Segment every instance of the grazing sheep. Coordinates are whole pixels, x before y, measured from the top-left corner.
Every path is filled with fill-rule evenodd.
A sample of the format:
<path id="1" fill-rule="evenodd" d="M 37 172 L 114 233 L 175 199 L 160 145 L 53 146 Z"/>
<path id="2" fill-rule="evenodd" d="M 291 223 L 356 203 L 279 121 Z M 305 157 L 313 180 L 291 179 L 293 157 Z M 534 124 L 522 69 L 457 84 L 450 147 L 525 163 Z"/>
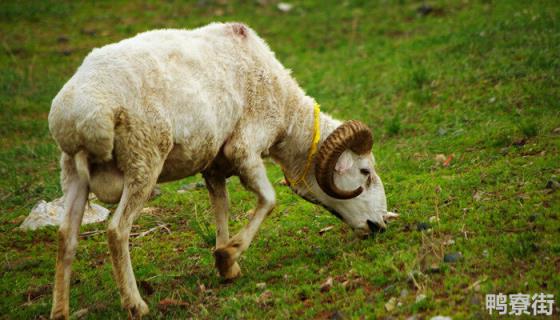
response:
<path id="1" fill-rule="evenodd" d="M 180 179 L 199 173 L 204 175 L 215 213 L 217 226 L 215 258 L 220 275 L 229 280 L 241 274 L 237 259 L 248 247 L 262 222 L 275 205 L 275 192 L 267 177 L 262 158 L 268 156 L 281 166 L 293 190 L 305 199 L 321 205 L 347 223 L 361 236 L 385 229 L 384 216 L 388 216 L 383 185 L 374 168 L 371 131 L 359 121 L 340 122 L 320 112 L 314 100 L 306 95 L 260 37 L 247 26 L 237 23 L 215 23 L 193 30 L 160 30 L 148 32 L 92 51 L 54 99 L 49 116 L 49 129 L 61 150 L 61 182 L 65 197 L 65 219 L 59 230 L 59 246 L 51 318 L 68 318 L 70 270 L 77 244 L 79 228 L 89 191 L 95 193 L 101 201 L 119 204 L 108 226 L 108 239 L 115 277 L 121 296 L 121 302 L 133 318 L 148 313 L 148 306 L 140 297 L 131 263 L 128 243 L 131 227 L 155 183 Z M 228 202 L 225 181 L 230 175 L 238 175 L 247 189 L 256 194 L 258 201 L 252 218 L 238 234 L 230 238 L 228 230 Z"/>

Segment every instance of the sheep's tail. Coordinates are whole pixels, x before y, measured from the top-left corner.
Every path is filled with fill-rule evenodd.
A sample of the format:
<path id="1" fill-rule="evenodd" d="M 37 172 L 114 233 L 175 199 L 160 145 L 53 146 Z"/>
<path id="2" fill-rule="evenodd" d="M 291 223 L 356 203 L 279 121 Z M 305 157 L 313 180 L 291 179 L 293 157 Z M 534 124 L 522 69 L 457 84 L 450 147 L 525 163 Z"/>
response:
<path id="1" fill-rule="evenodd" d="M 74 156 L 75 165 L 78 175 L 81 180 L 89 182 L 90 180 L 90 174 L 88 162 L 88 156 L 86 151 L 82 150 L 78 151 Z"/>

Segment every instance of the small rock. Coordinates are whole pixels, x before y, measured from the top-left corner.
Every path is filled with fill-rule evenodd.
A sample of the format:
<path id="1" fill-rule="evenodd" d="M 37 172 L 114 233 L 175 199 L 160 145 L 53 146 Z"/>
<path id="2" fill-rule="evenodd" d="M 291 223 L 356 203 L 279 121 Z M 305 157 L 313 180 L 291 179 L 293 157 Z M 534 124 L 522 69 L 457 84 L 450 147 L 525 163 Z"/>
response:
<path id="1" fill-rule="evenodd" d="M 486 249 L 484 249 L 482 253 L 482 254 L 486 259 L 489 255 L 489 251 Z"/>
<path id="2" fill-rule="evenodd" d="M 408 320 L 418 320 L 417 316 L 416 315 L 412 315 L 414 316 L 411 316 L 405 319 Z"/>
<path id="3" fill-rule="evenodd" d="M 560 127 L 558 127 L 554 129 L 553 130 L 552 132 L 556 134 L 560 134 Z"/>
<path id="4" fill-rule="evenodd" d="M 206 286 L 204 284 L 200 283 L 197 287 L 198 293 L 203 294 L 207 291 Z"/>
<path id="5" fill-rule="evenodd" d="M 442 270 L 441 269 L 439 265 L 440 264 L 433 263 L 435 264 L 431 264 L 428 269 L 428 272 L 433 273 L 438 273 Z"/>
<path id="6" fill-rule="evenodd" d="M 58 37 L 57 40 L 58 43 L 65 43 L 69 42 L 69 37 L 65 35 L 62 35 Z"/>
<path id="7" fill-rule="evenodd" d="M 433 317 L 429 320 L 452 320 L 452 318 L 447 316 L 442 316 L 438 315 L 438 316 Z"/>
<path id="8" fill-rule="evenodd" d="M 393 294 L 396 293 L 396 288 L 395 284 L 390 284 L 392 285 L 389 285 L 383 289 L 384 295 L 388 296 Z"/>
<path id="9" fill-rule="evenodd" d="M 512 145 L 517 146 L 515 147 L 520 147 L 524 146 L 527 142 L 527 139 L 526 138 L 523 138 L 513 141 Z"/>
<path id="10" fill-rule="evenodd" d="M 406 298 L 408 296 L 409 292 L 407 289 L 403 289 L 402 291 L 401 289 L 400 296 L 402 298 Z"/>
<path id="11" fill-rule="evenodd" d="M 292 10 L 293 9 L 293 5 L 289 3 L 281 2 L 279 3 L 278 3 L 277 7 L 280 11 L 284 12 L 288 12 Z"/>
<path id="12" fill-rule="evenodd" d="M 424 294 L 420 294 L 416 296 L 415 302 L 418 303 L 426 299 L 426 295 Z"/>
<path id="13" fill-rule="evenodd" d="M 81 31 L 82 34 L 91 36 L 95 36 L 97 32 L 97 30 L 92 28 L 83 28 Z"/>
<path id="14" fill-rule="evenodd" d="M 264 282 L 260 282 L 262 283 L 257 283 L 256 286 L 257 288 L 262 290 L 263 289 L 266 287 L 266 283 Z"/>
<path id="15" fill-rule="evenodd" d="M 143 214 L 157 215 L 160 210 L 159 208 L 155 207 L 146 207 L 142 209 L 141 212 Z"/>
<path id="16" fill-rule="evenodd" d="M 453 253 L 449 253 L 444 255 L 444 262 L 449 263 L 453 263 L 457 262 L 463 258 L 461 252 L 455 252 Z"/>
<path id="17" fill-rule="evenodd" d="M 426 4 L 422 4 L 421 6 L 416 9 L 417 13 L 421 16 L 426 16 L 433 12 L 433 7 L 430 7 L 432 6 Z"/>
<path id="18" fill-rule="evenodd" d="M 47 202 L 44 200 L 40 200 L 32 209 L 30 213 L 19 227 L 20 229 L 27 230 L 34 230 L 40 227 L 51 225 L 60 225 L 65 214 L 63 197 Z M 89 203 L 86 206 L 82 221 L 82 225 L 87 224 L 100 222 L 106 220 L 110 212 L 109 210 L 97 204 Z"/>
<path id="19" fill-rule="evenodd" d="M 552 180 L 548 180 L 545 187 L 547 189 L 556 190 L 560 189 L 560 183 L 556 181 L 551 179 Z"/>
<path id="20" fill-rule="evenodd" d="M 489 103 L 493 103 L 496 102 L 496 97 L 492 96 L 494 97 L 491 97 L 488 101 Z"/>
<path id="21" fill-rule="evenodd" d="M 325 280 L 326 281 L 321 284 L 320 289 L 321 292 L 327 292 L 332 288 L 333 284 L 333 278 L 331 277 L 329 277 Z"/>
<path id="22" fill-rule="evenodd" d="M 75 312 L 69 317 L 72 319 L 80 319 L 84 317 L 88 312 L 89 310 L 86 308 L 82 308 Z"/>
<path id="23" fill-rule="evenodd" d="M 330 319 L 333 320 L 341 320 L 346 319 L 346 317 L 345 315 L 342 311 L 338 310 L 331 315 Z"/>
<path id="24" fill-rule="evenodd" d="M 480 292 L 481 288 L 479 283 L 478 283 L 473 286 L 473 290 L 476 292 Z"/>
<path id="25" fill-rule="evenodd" d="M 266 290 L 256 299 L 257 303 L 261 304 L 265 304 L 269 302 L 272 297 L 272 292 L 268 290 Z"/>
<path id="26" fill-rule="evenodd" d="M 478 202 L 479 201 L 483 200 L 482 199 L 483 192 L 481 191 L 475 191 L 475 193 L 473 195 L 473 199 Z"/>
<path id="27" fill-rule="evenodd" d="M 385 304 L 385 308 L 387 312 L 390 312 L 394 310 L 396 306 L 397 300 L 395 297 L 393 297 L 386 303 Z"/>
<path id="28" fill-rule="evenodd" d="M 428 223 L 424 222 L 420 222 L 418 223 L 417 224 L 417 231 L 423 231 L 427 230 L 431 228 L 431 225 Z"/>
<path id="29" fill-rule="evenodd" d="M 205 188 L 205 183 L 200 181 L 199 182 L 186 184 L 181 186 L 179 189 L 179 190 L 190 191 L 192 190 Z"/>
<path id="30" fill-rule="evenodd" d="M 437 154 L 434 159 L 435 159 L 436 163 L 440 165 L 442 165 L 447 159 L 447 157 L 443 154 Z"/>

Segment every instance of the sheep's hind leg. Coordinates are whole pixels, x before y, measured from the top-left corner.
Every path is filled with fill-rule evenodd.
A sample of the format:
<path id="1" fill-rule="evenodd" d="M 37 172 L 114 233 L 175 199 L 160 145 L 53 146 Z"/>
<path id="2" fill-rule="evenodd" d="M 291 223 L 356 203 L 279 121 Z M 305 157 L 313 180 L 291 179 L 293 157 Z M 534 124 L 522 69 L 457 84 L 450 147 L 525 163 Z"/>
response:
<path id="1" fill-rule="evenodd" d="M 125 182 L 122 196 L 114 215 L 111 220 L 108 227 L 108 240 L 113 266 L 113 271 L 120 293 L 123 307 L 128 310 L 130 318 L 139 318 L 148 313 L 149 309 L 147 305 L 141 297 L 137 286 L 130 258 L 129 245 L 129 238 L 132 225 L 135 219 L 138 215 L 144 203 L 150 194 L 155 184 L 162 167 L 163 161 L 151 161 L 157 164 L 148 165 L 149 161 L 144 161 L 133 166 L 134 170 L 125 173 Z"/>
<path id="2" fill-rule="evenodd" d="M 228 214 L 228 195 L 226 185 L 226 180 L 224 177 L 220 177 L 209 175 L 204 175 L 211 202 L 213 207 L 216 223 L 216 248 L 220 248 L 226 246 L 229 239 Z M 217 259 L 216 261 L 216 266 L 221 276 L 226 279 L 232 279 L 238 277 L 240 273 L 239 265 L 235 262 L 231 265 L 219 264 Z"/>
<path id="3" fill-rule="evenodd" d="M 215 253 L 216 265 L 220 271 L 235 271 L 231 269 L 238 267 L 237 260 L 241 254 L 248 248 L 260 226 L 268 214 L 274 208 L 275 202 L 275 193 L 271 183 L 267 178 L 265 166 L 260 158 L 252 157 L 245 162 L 240 169 L 240 177 L 248 189 L 256 194 L 258 198 L 258 202 L 250 221 L 242 230 L 227 242 L 227 244 L 216 249 Z M 235 276 L 239 275 L 238 271 Z"/>
<path id="4" fill-rule="evenodd" d="M 78 176 L 75 166 L 73 158 L 63 153 L 61 164 L 62 173 L 62 181 L 64 193 L 64 219 L 59 229 L 58 236 L 58 252 L 56 266 L 56 272 L 53 295 L 53 303 L 51 313 L 51 319 L 69 319 L 69 293 L 70 287 L 71 265 L 75 255 L 78 241 L 78 235 L 84 212 L 88 194 L 88 184 L 87 180 Z"/>

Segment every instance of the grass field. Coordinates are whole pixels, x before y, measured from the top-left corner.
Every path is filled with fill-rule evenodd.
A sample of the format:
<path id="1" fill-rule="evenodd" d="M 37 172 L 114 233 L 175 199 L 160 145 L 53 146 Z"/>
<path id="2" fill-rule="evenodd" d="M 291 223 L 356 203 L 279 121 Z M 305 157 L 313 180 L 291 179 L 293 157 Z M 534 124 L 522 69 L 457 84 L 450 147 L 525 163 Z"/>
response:
<path id="1" fill-rule="evenodd" d="M 385 233 L 366 240 L 358 240 L 351 230 L 325 211 L 298 198 L 280 183 L 282 172 L 270 162 L 269 175 L 278 193 L 278 203 L 240 263 L 244 275 L 233 283 L 221 283 L 213 264 L 213 218 L 205 188 L 178 193 L 182 185 L 202 181 L 200 176 L 161 186 L 162 195 L 146 204 L 150 209 L 137 220 L 132 232 L 141 232 L 165 222 L 170 232 L 160 230 L 132 240 L 131 253 L 136 276 L 151 312 L 148 318 L 257 319 L 271 318 L 360 319 L 451 316 L 455 319 L 489 317 L 484 306 L 486 293 L 553 293 L 558 307 L 560 292 L 560 4 L 554 1 L 424 1 L 432 10 L 425 15 L 420 12 L 421 1 L 327 1 L 311 0 L 295 3 L 291 11 L 281 12 L 274 1 L 200 1 L 103 2 L 90 3 L 37 1 L 1 2 L 0 12 L 0 319 L 36 319 L 49 316 L 56 247 L 56 228 L 26 233 L 15 229 L 38 200 L 59 198 L 58 151 L 48 131 L 47 117 L 51 100 L 91 49 L 155 28 L 192 28 L 213 21 L 244 21 L 266 39 L 283 64 L 291 69 L 303 88 L 321 103 L 323 111 L 343 119 L 360 119 L 373 129 L 378 170 L 385 183 L 389 209 L 402 215 Z M 105 233 L 98 233 L 81 239 L 73 269 L 71 312 L 86 308 L 85 319 L 125 319 L 112 275 Z M 247 221 L 246 213 L 256 202 L 234 177 L 228 184 L 231 198 L 231 228 L 236 231 Z M 103 224 L 82 226 L 82 232 L 104 230 Z M 319 286 L 332 276 L 333 287 L 322 291 Z M 180 301 L 182 305 L 165 305 L 164 298 Z M 454 262 L 444 262 L 444 255 L 459 258 Z M 321 234 L 320 230 L 330 225 L 335 228 Z"/>

